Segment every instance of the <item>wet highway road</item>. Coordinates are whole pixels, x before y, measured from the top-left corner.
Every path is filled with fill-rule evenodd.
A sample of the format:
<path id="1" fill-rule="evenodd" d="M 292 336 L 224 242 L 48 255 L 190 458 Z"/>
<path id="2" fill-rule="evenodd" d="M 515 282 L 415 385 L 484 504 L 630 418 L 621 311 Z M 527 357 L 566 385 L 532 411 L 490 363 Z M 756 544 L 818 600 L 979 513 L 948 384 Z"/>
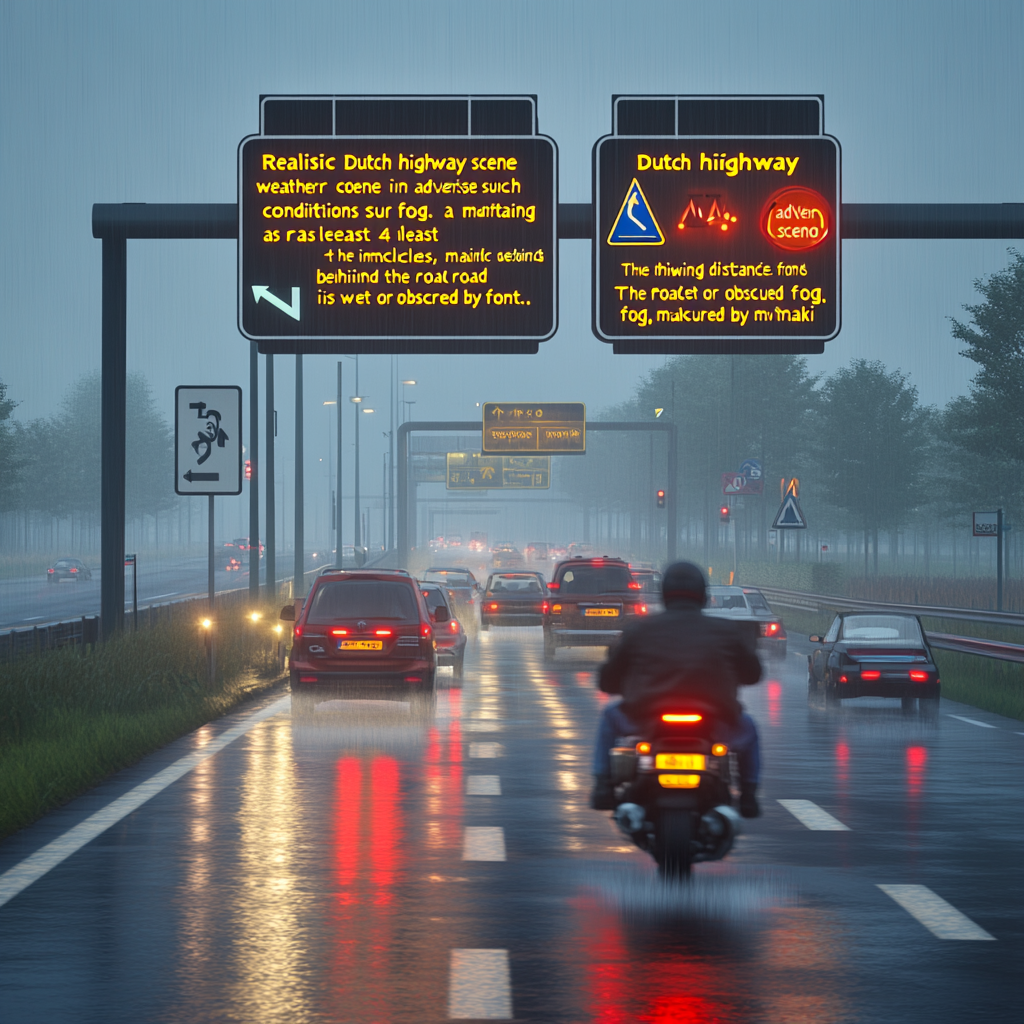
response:
<path id="1" fill-rule="evenodd" d="M 1024 724 L 944 701 L 936 724 L 903 715 L 898 704 L 864 700 L 829 712 L 807 707 L 805 664 L 797 652 L 747 696 L 765 744 L 764 817 L 752 823 L 725 862 L 697 866 L 688 889 L 666 892 L 647 857 L 619 836 L 607 815 L 586 810 L 590 742 L 600 699 L 593 689 L 595 652 L 561 652 L 555 667 L 543 666 L 539 630 L 494 630 L 471 643 L 463 688 L 442 691 L 434 718 L 418 723 L 399 710 L 322 707 L 312 721 L 294 721 L 281 693 L 184 738 L 0 846 L 0 899 L 76 846 L 85 843 L 0 907 L 0 1014 L 5 1022 L 431 1022 L 455 1018 L 563 1022 L 874 1022 L 1015 1021 L 1023 1018 L 1024 881 L 1022 877 Z M 48 863 L 30 857 L 55 840 Z"/>

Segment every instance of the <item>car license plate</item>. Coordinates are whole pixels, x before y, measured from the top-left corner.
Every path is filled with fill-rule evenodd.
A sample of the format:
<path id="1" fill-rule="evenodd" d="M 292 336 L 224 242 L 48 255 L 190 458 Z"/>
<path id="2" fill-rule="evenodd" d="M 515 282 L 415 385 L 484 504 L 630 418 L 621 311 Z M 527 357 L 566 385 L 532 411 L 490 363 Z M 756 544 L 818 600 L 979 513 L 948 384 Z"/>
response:
<path id="1" fill-rule="evenodd" d="M 617 617 L 619 614 L 618 609 L 610 608 L 589 608 L 584 611 L 585 617 Z"/>
<path id="2" fill-rule="evenodd" d="M 379 651 L 383 649 L 383 642 L 378 640 L 343 640 L 339 642 L 339 650 L 352 650 Z"/>
<path id="3" fill-rule="evenodd" d="M 658 769 L 673 769 L 687 771 L 703 771 L 706 767 L 706 760 L 704 755 L 698 754 L 657 754 L 654 765 Z"/>

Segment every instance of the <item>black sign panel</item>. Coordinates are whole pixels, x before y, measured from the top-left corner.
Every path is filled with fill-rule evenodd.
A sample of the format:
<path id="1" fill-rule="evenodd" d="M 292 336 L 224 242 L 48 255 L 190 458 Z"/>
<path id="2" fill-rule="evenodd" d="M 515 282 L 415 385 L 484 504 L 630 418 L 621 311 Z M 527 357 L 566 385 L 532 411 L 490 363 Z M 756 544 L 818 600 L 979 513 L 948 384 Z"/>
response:
<path id="1" fill-rule="evenodd" d="M 594 149 L 594 192 L 597 204 L 593 288 L 593 329 L 599 339 L 615 343 L 617 351 L 653 352 L 776 351 L 821 351 L 823 342 L 836 336 L 840 327 L 840 147 L 833 137 L 611 137 L 600 139 Z"/>
<path id="2" fill-rule="evenodd" d="M 586 451 L 586 419 L 584 403 L 483 403 L 482 449 L 486 453 L 519 452 L 523 453 L 580 454 Z"/>
<path id="3" fill-rule="evenodd" d="M 496 339 L 537 343 L 553 336 L 557 325 L 556 148 L 551 138 L 535 137 L 453 137 L 307 138 L 259 136 L 244 140 L 239 149 L 239 329 L 267 351 L 323 352 L 348 350 L 356 342 L 384 338 L 394 351 L 433 351 L 460 339 Z"/>

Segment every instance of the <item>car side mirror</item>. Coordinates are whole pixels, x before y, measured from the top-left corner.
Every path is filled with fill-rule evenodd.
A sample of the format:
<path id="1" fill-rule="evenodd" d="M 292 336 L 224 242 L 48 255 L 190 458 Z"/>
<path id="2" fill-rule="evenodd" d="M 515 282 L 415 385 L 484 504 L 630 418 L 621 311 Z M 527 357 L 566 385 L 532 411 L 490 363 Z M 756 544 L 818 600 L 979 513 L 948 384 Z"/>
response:
<path id="1" fill-rule="evenodd" d="M 283 607 L 281 610 L 279 618 L 282 620 L 293 621 L 295 620 L 295 606 L 290 604 Z"/>
<path id="2" fill-rule="evenodd" d="M 433 619 L 435 623 L 444 623 L 449 621 L 451 617 L 447 608 L 443 606 L 439 606 L 433 614 Z"/>
<path id="3" fill-rule="evenodd" d="M 817 635 L 812 635 L 808 638 L 810 643 L 821 643 L 823 642 L 821 637 Z"/>

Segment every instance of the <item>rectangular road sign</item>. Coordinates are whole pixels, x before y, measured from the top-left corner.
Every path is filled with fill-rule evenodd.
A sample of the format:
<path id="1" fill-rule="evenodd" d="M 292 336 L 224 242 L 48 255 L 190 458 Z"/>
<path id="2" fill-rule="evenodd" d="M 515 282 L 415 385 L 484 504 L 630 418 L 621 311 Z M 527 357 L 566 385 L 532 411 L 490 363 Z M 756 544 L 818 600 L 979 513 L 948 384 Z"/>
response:
<path id="1" fill-rule="evenodd" d="M 490 403 L 483 405 L 483 452 L 488 453 L 519 452 L 525 453 L 578 454 L 586 451 L 586 409 L 584 403 Z"/>
<path id="2" fill-rule="evenodd" d="M 606 136 L 596 143 L 593 154 L 596 210 L 593 281 L 593 331 L 600 340 L 617 344 L 616 351 L 672 353 L 727 351 L 823 351 L 823 344 L 840 330 L 840 146 L 832 136 L 727 137 L 670 137 Z"/>
<path id="3" fill-rule="evenodd" d="M 180 495 L 238 495 L 242 489 L 242 390 L 236 386 L 178 386 L 175 391 L 175 492 Z"/>
<path id="4" fill-rule="evenodd" d="M 997 537 L 999 532 L 998 516 L 998 512 L 973 512 L 973 530 L 972 535 L 975 537 Z"/>
<path id="5" fill-rule="evenodd" d="M 489 456 L 472 453 L 447 453 L 447 477 L 446 488 L 454 490 L 499 489 L 548 489 L 550 485 L 550 456 Z"/>
<path id="6" fill-rule="evenodd" d="M 264 135 L 247 137 L 239 146 L 239 268 L 238 323 L 241 334 L 260 343 L 261 351 L 318 353 L 350 350 L 359 343 L 376 342 L 373 351 L 484 351 L 487 341 L 523 343 L 527 352 L 554 335 L 557 325 L 557 149 L 548 136 L 390 135 L 382 113 L 377 137 L 307 137 Z"/>

